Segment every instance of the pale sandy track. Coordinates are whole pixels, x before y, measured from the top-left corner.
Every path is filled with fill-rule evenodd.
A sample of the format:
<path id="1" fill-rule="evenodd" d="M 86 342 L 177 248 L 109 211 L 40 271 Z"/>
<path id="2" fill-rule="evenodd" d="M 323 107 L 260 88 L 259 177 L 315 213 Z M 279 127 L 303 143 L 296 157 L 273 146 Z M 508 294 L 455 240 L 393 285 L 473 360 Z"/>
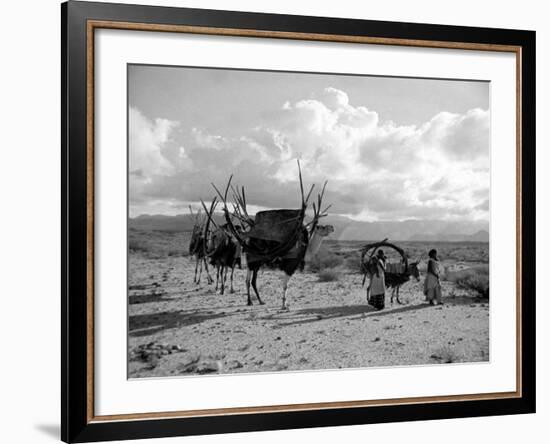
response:
<path id="1" fill-rule="evenodd" d="M 188 257 L 168 257 L 161 259 L 149 259 L 138 254 L 130 254 L 129 328 L 129 377 L 150 377 L 213 373 L 262 372 L 378 366 L 440 364 L 448 361 L 459 362 L 489 361 L 489 304 L 444 281 L 445 306 L 433 307 L 423 303 L 422 283 L 410 282 L 403 287 L 401 293 L 405 305 L 389 304 L 389 296 L 385 311 L 377 312 L 367 305 L 358 274 L 341 273 L 340 281 L 321 283 L 314 273 L 298 273 L 290 280 L 289 295 L 290 311 L 281 311 L 279 272 L 265 271 L 258 276 L 259 288 L 266 305 L 247 307 L 244 289 L 244 272 L 237 270 L 235 274 L 236 293 L 220 295 L 204 279 L 200 286 L 192 283 L 194 264 Z"/>

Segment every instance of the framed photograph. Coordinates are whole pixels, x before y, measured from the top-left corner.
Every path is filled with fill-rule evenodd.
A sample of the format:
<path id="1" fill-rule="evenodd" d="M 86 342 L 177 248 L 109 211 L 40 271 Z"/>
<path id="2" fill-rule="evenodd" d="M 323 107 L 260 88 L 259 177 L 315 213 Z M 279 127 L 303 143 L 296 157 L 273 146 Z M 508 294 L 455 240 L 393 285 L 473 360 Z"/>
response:
<path id="1" fill-rule="evenodd" d="M 62 440 L 80 442 L 528 413 L 535 412 L 535 32 L 527 31 L 68 1 L 62 5 Z"/>

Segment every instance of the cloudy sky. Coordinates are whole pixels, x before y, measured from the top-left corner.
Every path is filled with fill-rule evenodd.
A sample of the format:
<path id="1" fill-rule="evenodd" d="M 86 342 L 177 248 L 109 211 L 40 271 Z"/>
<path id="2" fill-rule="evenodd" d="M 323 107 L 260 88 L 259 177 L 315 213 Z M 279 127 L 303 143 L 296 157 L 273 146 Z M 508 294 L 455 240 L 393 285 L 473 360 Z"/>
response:
<path id="1" fill-rule="evenodd" d="M 129 69 L 129 201 L 131 218 L 143 214 L 185 214 L 189 204 L 196 206 L 200 199 L 209 200 L 215 195 L 211 182 L 223 187 L 231 173 L 237 183 L 245 186 L 249 203 L 257 208 L 295 208 L 300 204 L 296 160 L 300 158 L 305 184 L 328 182 L 326 201 L 332 203 L 331 213 L 345 215 L 357 220 L 385 220 L 430 219 L 471 221 L 489 220 L 489 86 L 486 82 L 251 71 L 131 65 Z"/>

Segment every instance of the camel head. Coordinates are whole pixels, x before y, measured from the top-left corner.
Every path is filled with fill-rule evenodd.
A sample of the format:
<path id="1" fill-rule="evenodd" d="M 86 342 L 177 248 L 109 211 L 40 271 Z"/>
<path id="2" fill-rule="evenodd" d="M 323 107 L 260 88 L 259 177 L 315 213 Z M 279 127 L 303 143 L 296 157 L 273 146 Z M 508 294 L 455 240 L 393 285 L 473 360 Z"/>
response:
<path id="1" fill-rule="evenodd" d="M 314 230 L 309 241 L 307 250 L 306 255 L 306 262 L 313 256 L 317 253 L 324 238 L 334 232 L 334 227 L 331 225 L 317 225 Z"/>
<path id="2" fill-rule="evenodd" d="M 331 225 L 317 225 L 315 229 L 314 236 L 316 235 L 322 237 L 326 237 L 332 233 L 334 232 L 334 227 Z"/>

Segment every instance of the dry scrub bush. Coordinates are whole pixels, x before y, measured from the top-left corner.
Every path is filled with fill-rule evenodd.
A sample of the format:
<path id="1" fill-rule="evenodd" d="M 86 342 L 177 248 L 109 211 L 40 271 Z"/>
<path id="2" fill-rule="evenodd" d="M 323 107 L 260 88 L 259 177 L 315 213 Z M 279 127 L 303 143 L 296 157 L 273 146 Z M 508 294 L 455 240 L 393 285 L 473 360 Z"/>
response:
<path id="1" fill-rule="evenodd" d="M 337 270 L 331 269 L 323 269 L 325 270 L 321 270 L 318 274 L 318 278 L 320 282 L 329 282 L 338 281 L 340 276 L 340 274 Z"/>
<path id="2" fill-rule="evenodd" d="M 152 250 L 151 245 L 148 243 L 138 239 L 132 238 L 130 239 L 129 240 L 128 247 L 130 251 L 137 252 L 148 252 Z"/>
<path id="3" fill-rule="evenodd" d="M 189 254 L 187 250 L 183 249 L 176 249 L 172 248 L 174 249 L 169 249 L 167 254 L 171 257 L 184 257 L 189 256 Z"/>
<path id="4" fill-rule="evenodd" d="M 441 347 L 434 352 L 430 357 L 432 359 L 440 363 L 452 363 L 461 361 L 461 357 L 449 346 L 445 345 L 446 346 Z"/>
<path id="5" fill-rule="evenodd" d="M 309 261 L 308 268 L 311 272 L 317 273 L 326 269 L 332 269 L 342 264 L 343 260 L 341 257 L 333 253 L 327 249 L 322 246 L 321 247 L 315 256 Z"/>
<path id="6" fill-rule="evenodd" d="M 448 273 L 447 280 L 454 282 L 461 288 L 475 291 L 480 297 L 489 298 L 489 268 L 487 265 L 483 265 L 462 270 Z"/>
<path id="7" fill-rule="evenodd" d="M 355 256 L 347 257 L 345 261 L 346 268 L 350 271 L 354 273 L 363 273 L 363 270 L 361 264 L 360 256 L 358 255 L 353 255 Z"/>
<path id="8" fill-rule="evenodd" d="M 149 231 L 130 229 L 129 233 L 128 248 L 130 253 L 138 254 L 147 259 L 161 259 L 167 257 L 184 257 L 189 255 L 188 253 L 190 234 L 184 233 L 170 233 L 154 231 Z"/>

